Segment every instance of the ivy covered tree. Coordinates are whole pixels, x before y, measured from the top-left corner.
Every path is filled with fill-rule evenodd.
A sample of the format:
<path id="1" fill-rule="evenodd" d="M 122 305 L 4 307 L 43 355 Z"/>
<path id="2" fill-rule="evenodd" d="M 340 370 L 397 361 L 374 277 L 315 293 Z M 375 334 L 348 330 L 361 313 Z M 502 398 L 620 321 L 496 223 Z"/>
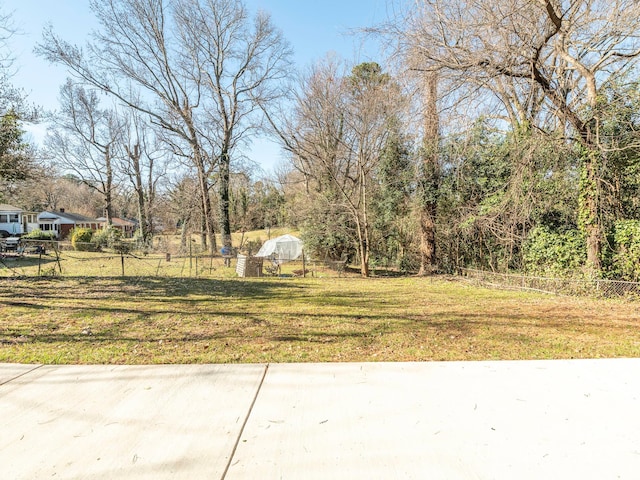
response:
<path id="1" fill-rule="evenodd" d="M 496 113 L 508 118 L 511 107 L 534 105 L 536 111 L 554 119 L 554 128 L 578 147 L 580 164 L 579 226 L 586 238 L 587 261 L 589 269 L 594 276 L 601 274 L 604 231 L 602 214 L 603 168 L 607 154 L 601 127 L 605 120 L 600 107 L 609 85 L 616 83 L 636 67 L 640 58 L 640 38 L 637 34 L 637 25 L 640 18 L 640 3 L 634 0 L 559 1 L 555 0 L 494 0 L 490 8 L 485 0 L 422 0 L 418 7 L 409 9 L 395 31 L 414 59 L 414 66 L 426 72 L 437 72 L 461 92 L 468 91 L 485 92 L 484 103 L 492 102 Z M 504 100 L 508 89 L 520 98 L 521 102 L 508 105 Z M 519 119 L 523 115 L 509 115 Z"/>
<path id="2" fill-rule="evenodd" d="M 400 130 L 399 119 L 389 121 L 389 136 L 380 157 L 380 162 L 376 176 L 377 181 L 376 188 L 372 202 L 373 218 L 373 236 L 372 253 L 377 262 L 389 266 L 395 266 L 404 271 L 413 271 L 417 269 L 417 262 L 415 234 L 415 223 L 412 216 L 412 199 L 415 192 L 415 170 L 414 157 L 411 143 L 405 134 Z"/>
<path id="3" fill-rule="evenodd" d="M 496 270 L 517 270 L 522 268 L 523 245 L 532 230 L 539 226 L 558 234 L 577 229 L 578 186 L 577 181 L 577 155 L 563 142 L 545 134 L 528 129 L 506 132 L 496 130 L 484 121 L 478 121 L 470 130 L 446 137 L 442 147 L 442 173 L 438 203 L 438 233 L 439 259 L 442 270 L 454 271 L 462 267 L 471 267 Z"/>

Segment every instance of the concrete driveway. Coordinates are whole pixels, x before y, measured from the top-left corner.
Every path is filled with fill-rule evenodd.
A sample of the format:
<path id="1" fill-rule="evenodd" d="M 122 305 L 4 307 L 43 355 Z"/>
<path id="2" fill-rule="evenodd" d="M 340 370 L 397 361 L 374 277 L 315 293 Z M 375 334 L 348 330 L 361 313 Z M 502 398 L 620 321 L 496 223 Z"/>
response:
<path id="1" fill-rule="evenodd" d="M 640 479 L 640 359 L 562 361 L 323 364 L 144 366 L 48 366 L 0 364 L 0 478 L 7 479 L 384 479 Z"/>

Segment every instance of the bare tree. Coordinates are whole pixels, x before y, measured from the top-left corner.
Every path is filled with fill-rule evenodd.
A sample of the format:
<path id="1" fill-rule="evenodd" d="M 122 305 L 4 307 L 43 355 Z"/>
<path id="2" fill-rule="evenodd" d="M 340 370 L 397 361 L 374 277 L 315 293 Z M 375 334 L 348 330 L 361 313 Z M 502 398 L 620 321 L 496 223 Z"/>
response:
<path id="1" fill-rule="evenodd" d="M 472 82 L 499 95 L 506 84 L 534 96 L 529 99 L 533 104 L 542 105 L 557 117 L 562 125 L 567 127 L 567 133 L 583 147 L 583 176 L 580 211 L 581 223 L 587 238 L 587 255 L 590 268 L 597 273 L 601 264 L 602 227 L 600 221 L 601 188 L 599 171 L 604 151 L 599 133 L 598 101 L 602 88 L 634 68 L 640 55 L 640 38 L 637 27 L 640 16 L 640 3 L 634 0 L 495 0 L 488 2 L 484 0 L 419 0 L 403 20 L 401 40 L 419 60 L 421 69 L 456 78 L 460 82 Z"/>
<path id="2" fill-rule="evenodd" d="M 231 226 L 229 212 L 230 198 L 229 193 L 232 155 L 239 142 L 246 141 L 256 130 L 260 122 L 258 105 L 268 105 L 283 94 L 279 83 L 289 76 L 291 51 L 280 31 L 275 28 L 267 14 L 260 11 L 252 20 L 241 0 L 183 0 L 176 12 L 176 19 L 183 44 L 191 47 L 190 53 L 194 67 L 192 82 L 200 84 L 203 91 L 212 100 L 205 105 L 207 121 L 215 125 L 217 129 L 206 137 L 217 159 L 218 171 L 218 196 L 220 229 L 225 247 L 231 245 Z"/>
<path id="3" fill-rule="evenodd" d="M 16 33 L 13 23 L 12 14 L 0 10 L 0 113 L 4 114 L 8 110 L 15 107 L 15 101 L 22 102 L 22 95 L 10 84 L 10 80 L 15 72 L 14 65 L 15 59 L 10 44 L 10 40 Z"/>
<path id="4" fill-rule="evenodd" d="M 36 200 L 37 204 L 33 206 L 32 210 L 57 210 L 64 207 L 70 211 L 92 217 L 96 217 L 102 215 L 104 202 L 103 196 L 95 190 L 90 188 L 76 176 L 69 174 L 61 176 L 55 172 L 51 175 L 52 171 L 49 167 L 47 176 L 43 177 L 45 181 L 40 181 L 35 198 L 33 198 L 33 189 L 30 196 L 32 202 Z"/>
<path id="5" fill-rule="evenodd" d="M 122 134 L 122 127 L 114 111 L 109 109 L 101 109 L 96 91 L 75 85 L 70 80 L 61 88 L 60 97 L 61 111 L 53 117 L 54 127 L 45 141 L 46 148 L 54 162 L 77 175 L 85 185 L 100 193 L 104 201 L 103 210 L 107 223 L 111 225 L 113 214 L 113 197 L 115 188 L 114 177 L 114 160 L 118 144 Z"/>
<path id="6" fill-rule="evenodd" d="M 67 43 L 49 29 L 37 51 L 49 60 L 67 66 L 74 75 L 116 97 L 124 104 L 149 116 L 151 122 L 167 131 L 164 138 L 170 142 L 174 151 L 185 153 L 197 172 L 205 230 L 215 248 L 213 217 L 210 193 L 214 176 L 218 178 L 221 229 L 225 243 L 230 243 L 229 202 L 229 178 L 232 154 L 239 141 L 247 139 L 258 124 L 254 112 L 257 100 L 267 102 L 277 92 L 272 84 L 287 73 L 289 50 L 279 31 L 274 28 L 268 16 L 260 13 L 252 23 L 240 0 L 114 0 L 102 1 L 92 0 L 91 5 L 102 26 L 85 51 Z"/>
<path id="7" fill-rule="evenodd" d="M 203 244 L 208 234 L 213 249 L 215 242 L 210 196 L 210 176 L 214 167 L 202 147 L 201 132 L 207 130 L 198 126 L 198 113 L 201 107 L 200 83 L 190 82 L 194 66 L 186 60 L 190 56 L 183 51 L 176 36 L 166 2 L 159 0 L 116 0 L 98 1 L 92 0 L 91 6 L 99 21 L 101 27 L 85 50 L 66 42 L 50 29 L 45 32 L 43 41 L 38 47 L 37 52 L 50 61 L 66 66 L 73 75 L 115 97 L 123 104 L 149 116 L 150 122 L 166 130 L 165 138 L 186 152 L 197 173 L 200 199 L 205 225 Z"/>
<path id="8" fill-rule="evenodd" d="M 269 117 L 285 149 L 291 152 L 294 165 L 306 178 L 307 183 L 320 192 L 326 190 L 328 195 L 336 194 L 339 201 L 333 207 L 347 211 L 355 227 L 355 241 L 358 251 L 362 276 L 368 277 L 371 245 L 370 204 L 373 193 L 373 179 L 390 132 L 390 121 L 400 111 L 402 100 L 399 90 L 388 74 L 383 73 L 377 63 L 363 63 L 353 68 L 350 75 L 345 75 L 339 63 L 329 59 L 315 67 L 303 81 L 297 94 L 291 118 L 277 121 Z"/>
<path id="9" fill-rule="evenodd" d="M 397 84 L 393 82 L 388 74 L 384 73 L 377 63 L 369 62 L 360 64 L 353 68 L 347 82 L 348 92 L 346 102 L 347 108 L 344 113 L 345 123 L 345 142 L 347 158 L 353 159 L 353 169 L 345 173 L 353 188 L 350 205 L 358 236 L 361 270 L 363 276 L 369 276 L 369 262 L 371 246 L 371 228 L 369 214 L 372 191 L 372 180 L 380 164 L 381 156 L 391 133 L 390 121 L 399 115 L 403 102 L 403 97 Z"/>
<path id="10" fill-rule="evenodd" d="M 187 246 L 190 241 L 188 233 L 190 225 L 197 221 L 196 218 L 199 211 L 201 213 L 195 200 L 195 194 L 197 191 L 197 186 L 189 175 L 185 175 L 170 182 L 165 201 L 168 216 L 172 219 L 172 223 L 180 228 L 181 238 L 181 248 L 183 252 L 187 250 Z"/>
<path id="11" fill-rule="evenodd" d="M 123 130 L 119 168 L 128 179 L 133 189 L 136 201 L 140 237 L 145 243 L 150 240 L 154 230 L 154 212 L 158 185 L 166 173 L 166 152 L 161 147 L 152 129 L 136 110 L 127 109 L 120 113 L 123 117 Z"/>

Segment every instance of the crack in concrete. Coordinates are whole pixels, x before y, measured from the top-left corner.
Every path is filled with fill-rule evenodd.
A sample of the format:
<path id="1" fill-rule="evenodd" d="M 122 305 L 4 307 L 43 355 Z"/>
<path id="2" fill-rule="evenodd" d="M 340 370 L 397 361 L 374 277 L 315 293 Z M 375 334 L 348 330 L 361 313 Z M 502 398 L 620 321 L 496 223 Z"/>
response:
<path id="1" fill-rule="evenodd" d="M 264 370 L 262 377 L 258 386 L 255 393 L 254 397 L 246 415 L 235 442 L 225 468 L 221 476 L 221 480 L 225 480 L 227 474 L 231 466 L 244 431 L 253 410 L 267 374 L 270 364 L 266 364 Z"/>
<path id="2" fill-rule="evenodd" d="M 18 379 L 26 375 L 31 373 L 40 368 L 44 366 L 44 364 L 39 364 L 41 365 L 37 365 L 33 368 L 18 375 L 5 381 L 4 382 L 0 381 L 0 386 L 2 386 Z"/>

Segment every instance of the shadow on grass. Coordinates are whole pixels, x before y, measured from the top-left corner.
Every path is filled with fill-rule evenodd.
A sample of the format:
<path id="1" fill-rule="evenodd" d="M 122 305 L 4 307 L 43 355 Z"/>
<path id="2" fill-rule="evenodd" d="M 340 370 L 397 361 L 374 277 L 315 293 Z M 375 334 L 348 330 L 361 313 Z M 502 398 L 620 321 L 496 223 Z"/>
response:
<path id="1" fill-rule="evenodd" d="M 48 255 L 40 257 L 31 255 L 25 255 L 21 256 L 0 258 L 0 271 L 4 270 L 9 270 L 12 274 L 21 275 L 21 270 L 27 268 L 34 269 L 40 266 L 42 271 L 51 270 L 54 265 L 56 265 L 56 259 Z M 0 272 L 0 279 L 3 278 L 3 273 Z"/>
<path id="2" fill-rule="evenodd" d="M 120 344 L 127 350 L 141 344 L 154 351 L 154 344 L 174 344 L 187 351 L 195 344 L 210 343 L 221 349 L 240 351 L 245 347 L 258 350 L 263 346 L 277 347 L 282 344 L 308 345 L 308 351 L 332 346 L 337 352 L 354 345 L 365 346 L 406 345 L 408 349 L 420 344 L 456 352 L 454 344 L 467 344 L 458 354 L 462 358 L 469 339 L 478 339 L 487 351 L 491 345 L 516 351 L 536 344 L 547 346 L 551 342 L 568 343 L 584 335 L 589 342 L 602 328 L 630 345 L 640 340 L 640 331 L 628 332 L 640 324 L 638 317 L 620 322 L 606 322 L 598 316 L 586 317 L 583 311 L 570 312 L 562 309 L 553 315 L 549 305 L 516 312 L 517 298 L 483 312 L 483 302 L 469 310 L 469 299 L 459 292 L 437 305 L 432 294 L 417 303 L 416 292 L 422 289 L 421 285 L 414 286 L 415 290 L 399 291 L 396 283 L 393 291 L 375 290 L 372 282 L 347 284 L 301 282 L 287 280 L 199 279 L 130 277 L 89 278 L 64 278 L 8 280 L 0 284 L 0 306 L 27 311 L 23 321 L 5 322 L 0 335 L 0 345 L 76 344 L 80 350 L 107 349 L 109 344 Z M 50 309 L 55 314 L 43 316 L 37 311 L 30 317 L 27 309 Z"/>
<path id="3" fill-rule="evenodd" d="M 284 281 L 244 281 L 240 279 L 215 279 L 144 277 L 37 277 L 26 280 L 9 278 L 0 280 L 0 282 L 5 282 L 6 290 L 0 294 L 0 302 L 3 297 L 52 299 L 68 297 L 75 292 L 79 298 L 106 297 L 114 295 L 147 298 L 162 297 L 172 299 L 179 297 L 200 296 L 236 298 L 240 297 L 261 298 L 269 298 L 286 297 L 296 290 L 305 287 Z"/>
<path id="4" fill-rule="evenodd" d="M 263 342 L 321 344 L 339 344 L 349 340 L 382 341 L 389 336 L 397 336 L 417 338 L 428 342 L 438 338 L 457 339 L 467 339 L 475 337 L 480 333 L 484 336 L 490 336 L 502 343 L 525 343 L 541 341 L 539 334 L 544 333 L 559 338 L 566 334 L 570 337 L 600 326 L 582 322 L 579 326 L 571 320 L 538 322 L 530 316 L 518 314 L 504 315 L 490 319 L 481 314 L 456 316 L 449 313 L 439 313 L 423 317 L 403 318 L 392 313 L 360 315 L 311 313 L 297 314 L 295 322 L 275 321 L 267 314 L 257 311 L 237 312 L 225 310 L 211 313 L 210 318 L 200 318 L 201 311 L 170 321 L 157 321 L 152 318 L 158 312 L 132 311 L 125 319 L 103 321 L 98 314 L 94 323 L 87 319 L 91 328 L 82 330 L 84 325 L 71 332 L 57 332 L 58 325 L 49 321 L 26 333 L 22 327 L 7 328 L 0 338 L 0 344 L 82 344 L 97 345 L 118 342 L 133 344 L 152 344 L 160 342 L 183 344 L 198 342 L 210 342 L 222 344 L 226 342 L 242 343 Z M 95 310 L 109 314 L 120 309 L 99 308 Z M 611 330 L 625 330 L 626 326 L 608 325 Z M 293 312 L 287 312 L 285 316 L 292 316 Z"/>

